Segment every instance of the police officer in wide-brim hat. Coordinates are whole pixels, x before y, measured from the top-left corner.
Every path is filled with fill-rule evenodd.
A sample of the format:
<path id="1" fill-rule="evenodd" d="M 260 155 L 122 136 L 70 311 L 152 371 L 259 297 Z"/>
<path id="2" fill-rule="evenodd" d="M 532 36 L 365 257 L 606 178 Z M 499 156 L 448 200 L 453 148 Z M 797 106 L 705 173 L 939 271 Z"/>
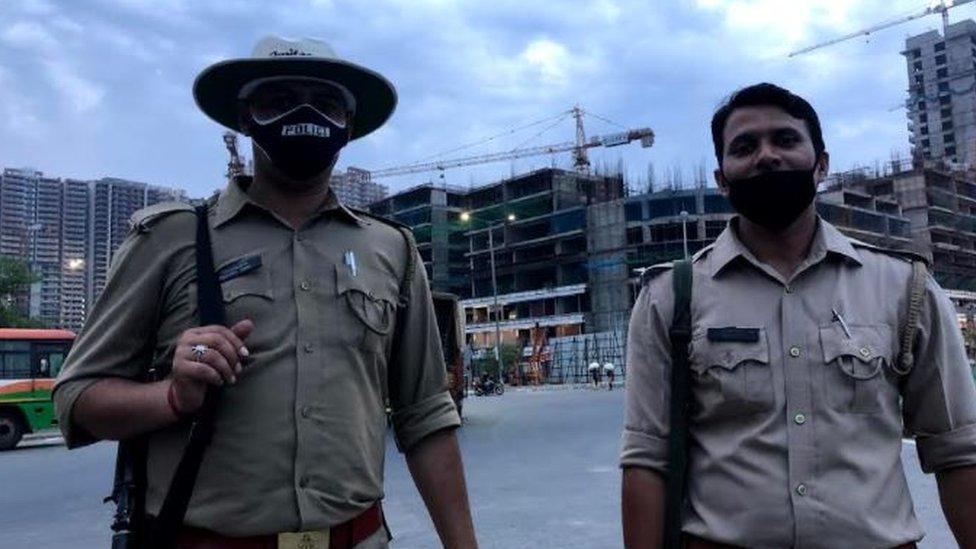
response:
<path id="1" fill-rule="evenodd" d="M 354 101 L 351 140 L 365 136 L 379 128 L 390 116 L 396 107 L 397 95 L 393 85 L 379 73 L 342 59 L 324 41 L 305 39 L 298 42 L 268 36 L 258 43 L 250 58 L 232 59 L 213 64 L 198 75 L 193 87 L 194 97 L 201 110 L 218 123 L 232 130 L 242 131 L 238 100 L 243 89 L 254 81 L 278 77 L 293 79 L 302 77 L 330 82 L 347 90 Z"/>
<path id="2" fill-rule="evenodd" d="M 134 214 L 132 230 L 114 258 L 111 276 L 75 343 L 53 391 L 61 425 L 69 448 L 104 439 L 148 438 L 146 514 L 158 524 L 161 506 L 184 450 L 191 419 L 200 409 L 208 386 L 222 386 L 212 443 L 205 449 L 177 545 L 181 547 L 301 547 L 374 549 L 388 546 L 381 507 L 388 405 L 398 448 L 403 452 L 445 547 L 476 547 L 459 451 L 453 430 L 461 423 L 446 385 L 446 372 L 425 270 L 408 228 L 340 204 L 328 183 L 339 152 L 351 140 L 367 135 L 387 121 L 397 102 L 393 86 L 378 73 L 340 59 L 324 41 L 271 38 L 260 40 L 251 58 L 220 62 L 202 71 L 193 88 L 202 111 L 224 126 L 253 137 L 254 177 L 236 177 L 208 204 L 205 219 L 184 203 L 158 204 Z M 198 324 L 195 240 L 198 218 L 207 222 L 228 326 Z M 161 379 L 144 383 L 146 371 L 165 372 Z"/>

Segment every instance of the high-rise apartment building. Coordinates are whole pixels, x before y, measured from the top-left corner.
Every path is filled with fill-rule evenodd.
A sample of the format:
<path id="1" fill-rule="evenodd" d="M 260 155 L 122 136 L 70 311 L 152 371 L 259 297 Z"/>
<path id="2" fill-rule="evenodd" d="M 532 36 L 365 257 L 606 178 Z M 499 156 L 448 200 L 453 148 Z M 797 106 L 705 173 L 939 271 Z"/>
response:
<path id="1" fill-rule="evenodd" d="M 105 285 L 109 268 L 115 253 L 128 233 L 130 216 L 137 210 L 159 202 L 188 200 L 183 190 L 152 186 L 144 183 L 114 178 L 104 178 L 90 183 L 90 207 L 92 222 L 92 231 L 88 242 L 91 261 L 88 270 L 88 275 L 91 281 L 89 288 L 89 303 L 93 302 L 101 292 Z"/>
<path id="2" fill-rule="evenodd" d="M 75 330 L 81 329 L 89 306 L 102 290 L 113 255 L 128 232 L 130 216 L 137 210 L 149 205 L 168 200 L 187 201 L 184 191 L 151 186 L 143 183 L 107 178 L 93 182 L 45 177 L 39 171 L 27 169 L 4 169 L 0 178 L 0 255 L 17 258 L 27 263 L 39 280 L 21 295 L 13 296 L 18 307 L 24 313 L 49 325 Z"/>
<path id="3" fill-rule="evenodd" d="M 366 210 L 370 204 L 384 199 L 387 195 L 388 190 L 387 186 L 373 182 L 370 178 L 368 171 L 350 166 L 345 172 L 336 172 L 331 176 L 330 184 L 340 202 L 348 206 Z"/>
<path id="4" fill-rule="evenodd" d="M 965 20 L 949 26 L 945 37 L 936 31 L 930 31 L 907 39 L 904 54 L 906 58 L 908 75 L 908 118 L 914 157 L 924 159 L 939 159 L 971 165 L 976 164 L 976 95 L 973 91 L 976 86 L 976 21 Z"/>

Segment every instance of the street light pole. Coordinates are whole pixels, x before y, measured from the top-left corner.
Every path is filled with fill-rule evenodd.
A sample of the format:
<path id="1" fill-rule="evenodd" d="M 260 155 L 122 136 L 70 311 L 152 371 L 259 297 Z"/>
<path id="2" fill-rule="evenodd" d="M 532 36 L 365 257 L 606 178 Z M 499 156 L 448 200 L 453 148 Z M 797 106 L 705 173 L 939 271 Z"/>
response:
<path id="1" fill-rule="evenodd" d="M 496 273 L 496 269 L 493 240 L 493 233 L 494 225 L 490 225 L 488 230 L 489 236 L 489 248 L 491 269 L 493 300 L 495 335 L 494 348 L 496 363 L 498 364 L 499 384 L 504 385 L 503 370 L 503 364 L 500 352 L 500 327 L 497 286 Z"/>

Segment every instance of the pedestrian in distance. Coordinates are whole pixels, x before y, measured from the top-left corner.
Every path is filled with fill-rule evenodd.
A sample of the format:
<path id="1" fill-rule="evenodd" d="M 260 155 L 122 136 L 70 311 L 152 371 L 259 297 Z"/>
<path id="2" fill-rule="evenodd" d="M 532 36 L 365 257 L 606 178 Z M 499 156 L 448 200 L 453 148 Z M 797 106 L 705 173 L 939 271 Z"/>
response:
<path id="1" fill-rule="evenodd" d="M 455 427 L 460 422 L 446 385 L 446 372 L 425 271 L 408 229 L 338 202 L 329 179 L 341 148 L 381 127 L 397 104 L 394 86 L 380 74 L 340 58 L 325 41 L 269 37 L 258 42 L 251 57 L 218 62 L 199 73 L 192 91 L 200 109 L 223 126 L 253 138 L 254 177 L 237 177 L 198 212 L 186 204 L 166 203 L 139 211 L 132 217 L 132 229 L 114 259 L 108 282 L 77 339 L 53 391 L 60 423 L 70 449 L 98 441 L 147 436 L 145 512 L 150 526 L 158 517 L 192 425 L 209 399 L 208 387 L 220 387 L 210 445 L 206 447 L 185 516 L 175 533 L 177 547 L 284 547 L 369 549 L 387 547 L 389 536 L 381 508 L 387 403 L 396 439 L 445 548 L 476 547 Z M 217 284 L 215 301 L 223 304 L 227 325 L 198 325 L 198 295 L 207 290 L 195 270 L 206 260 L 194 251 L 198 227 L 211 244 Z M 155 381 L 140 381 L 147 370 L 158 373 Z"/>
<path id="2" fill-rule="evenodd" d="M 615 375 L 615 365 L 611 362 L 608 361 L 603 364 L 603 371 L 608 383 L 608 390 L 613 390 L 613 386 Z"/>
<path id="3" fill-rule="evenodd" d="M 593 360 L 588 366 L 588 372 L 592 386 L 595 389 L 599 388 L 601 373 L 601 366 L 598 360 Z"/>
<path id="4" fill-rule="evenodd" d="M 815 193 L 830 164 L 817 114 L 806 100 L 773 84 L 759 84 L 736 91 L 714 114 L 711 126 L 718 166 L 714 179 L 737 213 L 714 243 L 684 262 L 654 266 L 648 270 L 630 320 L 625 420 L 621 451 L 623 531 L 626 548 L 684 546 L 695 549 L 740 547 L 875 548 L 913 547 L 925 535 L 916 517 L 901 462 L 903 432 L 915 438 L 922 470 L 935 474 L 945 517 L 961 548 L 976 546 L 976 393 L 954 307 L 918 257 L 850 239 L 816 213 Z"/>

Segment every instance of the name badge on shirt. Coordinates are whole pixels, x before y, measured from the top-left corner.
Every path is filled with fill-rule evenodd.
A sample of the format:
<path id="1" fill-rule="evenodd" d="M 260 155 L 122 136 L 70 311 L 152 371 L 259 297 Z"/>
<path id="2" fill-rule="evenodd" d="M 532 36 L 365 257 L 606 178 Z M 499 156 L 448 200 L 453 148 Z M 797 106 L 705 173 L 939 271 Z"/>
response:
<path id="1" fill-rule="evenodd" d="M 218 282 L 224 282 L 241 276 L 262 266 L 261 255 L 253 255 L 235 261 L 221 268 L 217 273 Z"/>
<path id="2" fill-rule="evenodd" d="M 709 328 L 707 331 L 707 337 L 708 341 L 717 342 L 731 342 L 754 343 L 759 342 L 760 336 L 760 332 L 759 328 L 723 327 L 725 328 Z"/>

